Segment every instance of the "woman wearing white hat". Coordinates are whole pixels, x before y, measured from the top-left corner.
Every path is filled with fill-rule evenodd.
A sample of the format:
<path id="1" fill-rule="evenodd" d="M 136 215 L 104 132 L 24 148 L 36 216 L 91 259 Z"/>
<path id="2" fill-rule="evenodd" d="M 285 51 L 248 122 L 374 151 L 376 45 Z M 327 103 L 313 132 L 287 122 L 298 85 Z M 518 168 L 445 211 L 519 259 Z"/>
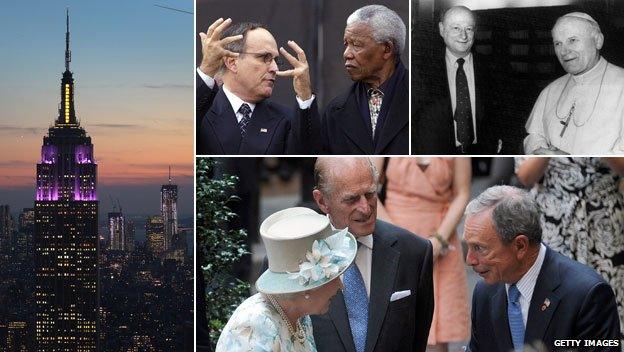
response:
<path id="1" fill-rule="evenodd" d="M 328 218 L 306 208 L 289 208 L 270 215 L 261 225 L 260 232 L 266 248 L 269 268 L 260 277 L 256 283 L 256 287 L 259 293 L 248 298 L 236 309 L 221 333 L 217 345 L 217 351 L 274 351 L 289 352 L 316 351 L 313 335 L 310 314 L 324 314 L 328 309 L 330 300 L 342 286 L 340 276 L 354 260 L 357 249 L 355 238 L 346 230 L 332 230 Z"/>

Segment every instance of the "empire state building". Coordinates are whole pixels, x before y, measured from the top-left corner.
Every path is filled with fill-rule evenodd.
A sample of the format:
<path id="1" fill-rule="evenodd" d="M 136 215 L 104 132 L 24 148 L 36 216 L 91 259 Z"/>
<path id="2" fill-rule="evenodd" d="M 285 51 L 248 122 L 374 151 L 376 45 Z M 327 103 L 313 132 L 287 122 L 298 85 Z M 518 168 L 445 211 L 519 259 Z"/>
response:
<path id="1" fill-rule="evenodd" d="M 69 14 L 67 13 L 65 68 L 61 82 L 61 99 L 57 119 L 44 137 L 41 152 L 41 161 L 37 165 L 35 213 L 35 259 L 36 338 L 38 351 L 98 351 L 98 320 L 99 298 L 98 267 L 98 236 L 97 232 L 98 204 L 96 189 L 97 181 L 97 165 L 94 160 L 93 145 L 90 138 L 77 120 L 74 105 L 74 78 L 70 70 L 71 54 L 69 46 Z"/>

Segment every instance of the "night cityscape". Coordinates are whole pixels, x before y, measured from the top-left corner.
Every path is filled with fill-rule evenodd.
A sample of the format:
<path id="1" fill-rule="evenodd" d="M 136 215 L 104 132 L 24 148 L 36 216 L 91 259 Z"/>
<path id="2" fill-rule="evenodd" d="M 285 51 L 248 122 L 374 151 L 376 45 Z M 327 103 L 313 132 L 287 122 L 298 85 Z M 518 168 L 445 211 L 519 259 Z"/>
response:
<path id="1" fill-rule="evenodd" d="M 65 42 L 65 70 L 62 75 L 58 116 L 43 138 L 40 161 L 36 165 L 36 189 L 32 208 L 15 209 L 0 200 L 0 313 L 0 351 L 191 351 L 193 344 L 193 218 L 179 219 L 178 188 L 169 169 L 168 178 L 156 192 L 160 192 L 160 204 L 153 204 L 158 213 L 129 215 L 119 200 L 111 197 L 112 209 L 105 218 L 100 213 L 104 200 L 98 198 L 98 164 L 94 144 L 76 116 L 74 101 L 74 77 L 70 68 L 71 58 L 69 16 L 67 11 Z"/>

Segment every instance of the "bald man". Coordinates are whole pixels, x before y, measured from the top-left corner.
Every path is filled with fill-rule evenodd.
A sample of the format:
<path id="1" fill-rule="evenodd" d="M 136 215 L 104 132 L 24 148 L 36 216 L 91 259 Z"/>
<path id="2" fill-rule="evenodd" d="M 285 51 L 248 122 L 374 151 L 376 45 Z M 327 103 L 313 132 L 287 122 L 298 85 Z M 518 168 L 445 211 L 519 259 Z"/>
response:
<path id="1" fill-rule="evenodd" d="M 525 154 L 624 154 L 624 69 L 607 62 L 600 54 L 604 41 L 599 25 L 592 17 L 585 13 L 573 12 L 558 18 L 552 30 L 553 44 L 557 58 L 567 74 L 552 82 L 542 91 L 535 104 L 526 125 L 528 135 L 524 141 Z"/>
<path id="2" fill-rule="evenodd" d="M 431 243 L 408 231 L 377 219 L 377 171 L 369 158 L 318 158 L 315 167 L 315 188 L 313 195 L 318 207 L 327 214 L 334 228 L 347 228 L 358 240 L 358 249 L 354 265 L 346 271 L 343 278 L 344 290 L 332 299 L 328 313 L 321 316 L 313 316 L 313 328 L 316 346 L 319 351 L 351 352 L 376 351 L 425 351 L 433 312 L 432 251 Z"/>
<path id="3" fill-rule="evenodd" d="M 493 98 L 502 91 L 493 74 L 497 69 L 483 57 L 472 52 L 474 41 L 476 18 L 471 10 L 463 6 L 454 6 L 442 13 L 439 24 L 439 33 L 445 44 L 444 54 L 433 58 L 432 64 L 434 68 L 424 70 L 419 74 L 423 79 L 425 101 L 423 110 L 414 112 L 412 140 L 412 150 L 417 154 L 493 154 L 502 152 L 502 142 L 497 138 L 498 134 L 494 129 L 498 122 L 489 123 L 486 117 L 499 115 L 497 103 L 501 100 Z"/>

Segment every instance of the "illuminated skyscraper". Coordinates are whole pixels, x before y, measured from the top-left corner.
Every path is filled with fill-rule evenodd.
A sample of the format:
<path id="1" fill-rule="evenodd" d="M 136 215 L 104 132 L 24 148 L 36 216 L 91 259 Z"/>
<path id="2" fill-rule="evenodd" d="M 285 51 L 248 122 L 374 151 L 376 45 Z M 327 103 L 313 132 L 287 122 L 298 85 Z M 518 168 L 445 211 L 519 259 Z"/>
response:
<path id="1" fill-rule="evenodd" d="M 99 305 L 98 262 L 98 236 L 97 231 L 98 203 L 96 191 L 97 166 L 95 162 L 91 140 L 76 118 L 74 106 L 74 79 L 70 69 L 71 53 L 69 47 L 69 16 L 67 12 L 65 67 L 61 83 L 61 100 L 57 119 L 44 138 L 41 154 L 41 162 L 37 164 L 35 215 L 35 265 L 36 337 L 38 351 L 98 351 L 98 309 Z"/>
<path id="2" fill-rule="evenodd" d="M 122 212 L 108 212 L 109 242 L 109 248 L 112 250 L 125 250 L 125 240 L 126 242 L 125 231 L 124 218 Z"/>
<path id="3" fill-rule="evenodd" d="M 13 236 L 14 228 L 14 222 L 13 218 L 10 213 L 10 209 L 9 205 L 0 205 L 0 253 L 8 253 L 11 249 L 11 244 Z"/>
<path id="4" fill-rule="evenodd" d="M 151 216 L 147 218 L 146 227 L 146 231 L 147 245 L 151 252 L 156 256 L 161 256 L 165 249 L 165 243 L 164 224 L 162 216 Z"/>
<path id="5" fill-rule="evenodd" d="M 169 170 L 169 183 L 161 186 L 161 215 L 163 219 L 165 240 L 165 251 L 171 250 L 174 245 L 174 238 L 178 231 L 177 201 L 178 195 L 178 186 L 172 183 L 170 167 Z"/>

